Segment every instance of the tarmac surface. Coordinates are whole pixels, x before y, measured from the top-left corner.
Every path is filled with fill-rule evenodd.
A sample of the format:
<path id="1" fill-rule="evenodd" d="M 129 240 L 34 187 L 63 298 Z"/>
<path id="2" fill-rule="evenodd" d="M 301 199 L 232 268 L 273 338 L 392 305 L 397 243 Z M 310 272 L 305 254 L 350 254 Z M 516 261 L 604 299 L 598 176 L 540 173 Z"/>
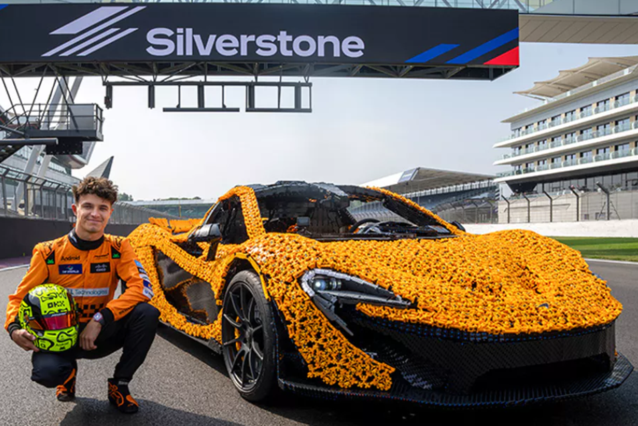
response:
<path id="1" fill-rule="evenodd" d="M 244 401 L 236 392 L 227 376 L 222 358 L 196 342 L 164 326 L 160 326 L 156 339 L 147 359 L 131 384 L 131 391 L 141 405 L 140 413 L 130 416 L 122 415 L 108 404 L 106 379 L 110 377 L 119 357 L 119 352 L 100 360 L 79 360 L 76 402 L 60 403 L 55 398 L 55 390 L 44 388 L 30 381 L 30 356 L 0 333 L 0 358 L 3 363 L 0 375 L 0 425 L 38 426 L 59 425 L 69 426 L 100 425 L 224 425 L 368 425 L 372 424 L 485 425 L 501 424 L 532 425 L 624 426 L 638 425 L 638 373 L 634 372 L 620 388 L 599 395 L 557 403 L 510 409 L 493 409 L 454 411 L 375 403 L 332 403 L 282 394 L 270 405 L 257 405 Z M 617 349 L 638 366 L 638 265 L 606 263 L 590 261 L 591 269 L 609 282 L 613 295 L 623 303 L 624 311 L 618 320 L 616 329 Z M 0 271 L 0 311 L 5 312 L 8 295 L 14 291 L 27 268 Z"/>

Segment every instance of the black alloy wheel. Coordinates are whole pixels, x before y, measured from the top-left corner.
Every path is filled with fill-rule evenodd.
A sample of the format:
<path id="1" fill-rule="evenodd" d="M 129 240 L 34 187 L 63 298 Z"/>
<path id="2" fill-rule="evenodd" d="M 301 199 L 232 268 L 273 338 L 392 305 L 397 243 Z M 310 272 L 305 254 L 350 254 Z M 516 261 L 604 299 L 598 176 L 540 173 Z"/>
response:
<path id="1" fill-rule="evenodd" d="M 223 299 L 222 341 L 224 361 L 230 378 L 242 397 L 250 401 L 257 402 L 265 399 L 272 394 L 276 380 L 275 347 L 275 326 L 271 308 L 265 298 L 259 277 L 251 271 L 243 271 L 234 276 L 227 289 Z"/>

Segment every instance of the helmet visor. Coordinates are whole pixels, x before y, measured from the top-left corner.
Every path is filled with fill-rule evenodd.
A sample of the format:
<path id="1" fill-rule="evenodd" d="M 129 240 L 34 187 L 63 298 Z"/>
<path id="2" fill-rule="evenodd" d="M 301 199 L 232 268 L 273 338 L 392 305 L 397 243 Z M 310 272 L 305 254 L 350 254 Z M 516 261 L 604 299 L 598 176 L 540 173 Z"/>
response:
<path id="1" fill-rule="evenodd" d="M 35 330 L 49 330 L 51 331 L 64 329 L 75 326 L 77 323 L 76 315 L 72 312 L 68 312 L 64 313 L 59 313 L 42 316 L 31 317 L 28 322 L 29 327 Z"/>

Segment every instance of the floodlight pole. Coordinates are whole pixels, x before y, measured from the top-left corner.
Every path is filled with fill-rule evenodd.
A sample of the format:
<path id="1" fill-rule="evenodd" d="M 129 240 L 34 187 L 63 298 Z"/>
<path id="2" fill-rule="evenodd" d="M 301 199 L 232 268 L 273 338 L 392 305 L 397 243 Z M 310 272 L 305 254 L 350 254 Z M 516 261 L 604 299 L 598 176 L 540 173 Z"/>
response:
<path id="1" fill-rule="evenodd" d="M 501 195 L 502 199 L 507 203 L 507 222 L 509 225 L 510 221 L 510 215 L 511 213 L 510 202 L 505 196 Z"/>
<path id="2" fill-rule="evenodd" d="M 522 197 L 527 201 L 528 208 L 527 209 L 528 214 L 527 217 L 527 222 L 530 223 L 531 223 L 531 203 L 530 201 L 525 194 L 526 193 L 521 193 Z"/>
<path id="3" fill-rule="evenodd" d="M 553 221 L 553 198 L 545 191 L 544 184 L 542 184 L 542 190 L 543 194 L 547 196 L 549 198 L 550 202 L 550 223 L 554 222 Z"/>
<path id="4" fill-rule="evenodd" d="M 610 192 L 599 182 L 594 183 L 604 192 L 605 192 L 607 200 L 607 220 L 610 220 Z"/>
<path id="5" fill-rule="evenodd" d="M 575 187 L 572 185 L 570 185 L 569 189 L 570 189 L 572 193 L 576 196 L 576 221 L 578 222 L 580 217 L 579 212 L 580 196 L 578 194 L 575 190 Z"/>

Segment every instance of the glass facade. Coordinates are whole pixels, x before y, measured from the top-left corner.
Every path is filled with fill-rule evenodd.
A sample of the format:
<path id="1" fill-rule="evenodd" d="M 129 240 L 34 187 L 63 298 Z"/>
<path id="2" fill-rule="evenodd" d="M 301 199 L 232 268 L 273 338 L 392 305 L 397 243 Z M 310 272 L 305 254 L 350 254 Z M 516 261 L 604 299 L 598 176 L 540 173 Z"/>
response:
<path id="1" fill-rule="evenodd" d="M 529 122 L 519 121 L 512 132 L 524 140 L 511 144 L 512 154 L 503 157 L 512 168 L 505 176 L 515 176 L 529 173 L 530 177 L 522 180 L 515 178 L 505 180 L 515 192 L 526 191 L 535 184 L 533 175 L 539 174 L 538 180 L 553 179 L 551 175 L 567 168 L 561 175 L 579 174 L 584 176 L 596 174 L 602 176 L 602 184 L 607 182 L 614 187 L 627 187 L 625 174 L 611 178 L 603 177 L 610 173 L 618 173 L 618 169 L 629 172 L 638 171 L 638 126 L 638 77 L 632 77 L 635 88 L 631 88 L 627 85 L 613 93 L 613 89 L 591 96 L 585 95 L 587 100 L 573 101 L 564 109 L 575 108 L 559 114 L 555 106 L 547 115 L 538 114 Z M 568 185 L 556 184 L 563 189 L 568 189 Z M 622 165 L 622 169 L 616 166 L 615 160 Z M 540 172 L 550 169 L 552 174 Z"/>
<path id="2" fill-rule="evenodd" d="M 581 118 L 586 117 L 592 115 L 593 111 L 593 109 L 592 105 L 587 105 L 580 108 L 580 116 Z"/>
<path id="3" fill-rule="evenodd" d="M 598 175 L 590 177 L 575 179 L 558 180 L 553 182 L 548 182 L 541 184 L 537 184 L 532 193 L 536 193 L 541 194 L 544 185 L 546 191 L 551 192 L 569 191 L 571 186 L 580 191 L 596 191 L 599 189 L 595 182 L 598 182 L 609 190 L 615 191 L 638 190 L 638 171 L 633 172 L 604 175 Z"/>
<path id="4" fill-rule="evenodd" d="M 626 105 L 630 103 L 630 94 L 631 93 L 627 92 L 617 96 L 615 106 L 618 107 Z"/>

